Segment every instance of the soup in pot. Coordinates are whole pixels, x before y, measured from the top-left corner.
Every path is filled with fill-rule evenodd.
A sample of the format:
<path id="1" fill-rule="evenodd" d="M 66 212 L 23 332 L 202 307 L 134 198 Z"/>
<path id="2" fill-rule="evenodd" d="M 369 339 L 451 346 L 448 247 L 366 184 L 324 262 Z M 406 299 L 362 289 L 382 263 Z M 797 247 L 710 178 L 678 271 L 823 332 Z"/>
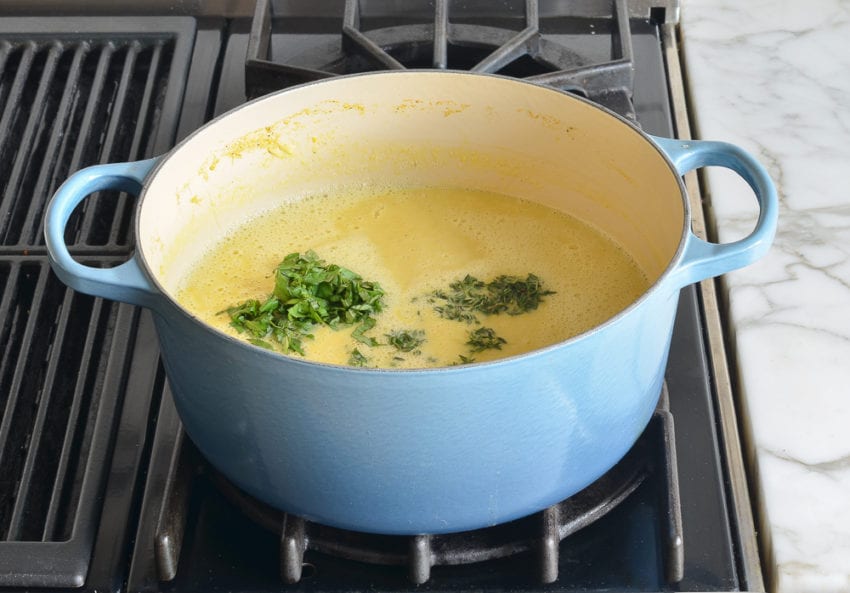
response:
<path id="1" fill-rule="evenodd" d="M 423 187 L 349 191 L 307 197 L 256 217 L 227 236 L 201 258 L 177 293 L 179 303 L 206 323 L 226 333 L 285 354 L 333 364 L 388 368 L 422 368 L 481 362 L 519 354 L 566 340 L 599 324 L 621 311 L 647 290 L 650 282 L 634 261 L 612 238 L 566 213 L 516 197 L 475 190 Z M 301 282 L 299 275 L 318 278 L 313 294 L 334 290 L 362 295 L 363 299 L 352 304 L 343 299 L 356 315 L 347 321 L 335 313 L 331 326 L 308 319 L 324 306 L 314 304 L 311 311 L 283 312 L 290 292 L 280 299 L 280 282 Z M 281 338 L 280 323 L 308 323 L 296 338 Z"/>

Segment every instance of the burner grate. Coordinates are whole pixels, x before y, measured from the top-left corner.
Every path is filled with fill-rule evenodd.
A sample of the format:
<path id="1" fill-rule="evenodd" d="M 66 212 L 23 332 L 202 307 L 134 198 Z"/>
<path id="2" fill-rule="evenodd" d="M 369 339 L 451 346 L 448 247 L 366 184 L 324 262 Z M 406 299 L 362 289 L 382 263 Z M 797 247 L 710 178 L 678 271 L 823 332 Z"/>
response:
<path id="1" fill-rule="evenodd" d="M 152 538 L 157 577 L 162 581 L 172 581 L 176 576 L 187 524 L 191 494 L 200 473 L 205 472 L 225 497 L 253 521 L 279 537 L 279 564 L 281 581 L 288 584 L 301 582 L 303 568 L 311 566 L 305 559 L 306 552 L 368 564 L 406 567 L 409 581 L 416 586 L 430 581 L 432 567 L 466 565 L 528 553 L 536 555 L 535 572 L 537 582 L 545 584 L 556 582 L 559 575 L 560 541 L 610 513 L 652 475 L 660 486 L 659 505 L 663 510 L 664 563 L 667 582 L 676 583 L 682 579 L 684 564 L 681 515 L 672 418 L 665 386 L 657 409 L 648 427 L 628 454 L 606 474 L 587 488 L 568 499 L 539 513 L 512 522 L 483 529 L 453 534 L 401 536 L 360 533 L 326 526 L 275 510 L 247 495 L 205 464 L 194 447 L 181 431 L 174 441 L 168 473 Z M 324 569 L 316 559 L 316 570 Z"/>
<path id="2" fill-rule="evenodd" d="M 611 36 L 605 56 L 601 57 L 569 44 L 569 36 L 550 33 L 539 13 L 538 0 L 525 0 L 519 30 L 504 23 L 492 23 L 487 19 L 451 18 L 448 0 L 435 0 L 432 22 L 416 22 L 366 28 L 360 0 L 346 0 L 341 30 L 340 51 L 333 47 L 325 48 L 324 57 L 311 67 L 297 64 L 299 56 L 284 54 L 277 60 L 272 58 L 271 40 L 273 24 L 271 0 L 257 0 L 247 52 L 245 77 L 248 96 L 255 97 L 294 85 L 318 80 L 336 75 L 377 70 L 416 68 L 456 69 L 508 75 L 582 95 L 627 117 L 635 118 L 631 97 L 634 84 L 631 35 L 627 0 L 613 0 L 608 18 L 574 18 L 561 22 L 562 28 L 587 28 L 587 33 L 596 34 L 596 22 L 600 23 L 599 34 Z"/>
<path id="3" fill-rule="evenodd" d="M 139 315 L 135 308 L 90 297 L 66 288 L 50 270 L 42 235 L 43 215 L 50 194 L 73 171 L 93 163 L 143 158 L 166 150 L 175 138 L 176 118 L 162 114 L 179 106 L 188 63 L 193 21 L 186 19 L 47 19 L 11 18 L 0 21 L 0 555 L 7 570 L 0 571 L 0 586 L 37 587 L 80 587 L 85 581 L 99 521 L 99 500 L 109 468 L 115 425 L 122 409 L 127 367 L 130 363 Z M 120 264 L 131 253 L 132 202 L 125 196 L 106 195 L 89 198 L 74 215 L 67 238 L 73 253 L 87 265 L 109 267 Z"/>
<path id="4" fill-rule="evenodd" d="M 136 314 L 131 307 L 117 305 L 74 292 L 56 279 L 44 257 L 0 258 L 2 289 L 0 304 L 0 402 L 0 554 L 15 571 L 5 570 L 0 576 L 0 584 L 19 586 L 78 586 L 83 583 L 94 534 L 98 494 L 107 464 L 111 424 L 119 405 L 115 371 L 126 363 Z M 114 264 L 105 260 L 85 262 L 90 265 Z"/>
<path id="5" fill-rule="evenodd" d="M 527 518 L 489 528 L 457 534 L 423 535 L 409 537 L 357 533 L 325 526 L 273 510 L 247 496 L 220 476 L 215 476 L 213 480 L 229 499 L 251 518 L 269 530 L 280 534 L 280 569 L 283 582 L 291 584 L 301 580 L 307 550 L 365 563 L 406 566 L 410 582 L 417 585 L 424 584 L 430 579 L 432 567 L 469 564 L 502 558 L 525 552 L 536 553 L 538 561 L 537 579 L 543 583 L 551 583 L 557 580 L 560 541 L 612 510 L 638 487 L 647 477 L 649 455 L 641 442 L 613 469 L 588 488 L 569 499 Z"/>
<path id="6" fill-rule="evenodd" d="M 159 129 L 161 113 L 178 105 L 180 86 L 171 75 L 177 36 L 165 33 L 150 36 L 115 33 L 105 36 L 94 32 L 44 38 L 19 33 L 8 25 L 0 33 L 0 246 L 21 248 L 44 245 L 41 229 L 42 217 L 48 198 L 70 173 L 90 164 L 135 160 L 164 152 L 174 140 L 174 130 Z M 96 196 L 86 202 L 69 223 L 68 241 L 71 248 L 93 252 L 108 250 L 129 253 L 132 244 L 131 227 L 132 202 L 125 196 Z"/>
<path id="7" fill-rule="evenodd" d="M 77 477 L 79 460 L 86 457 L 91 447 L 92 427 L 101 402 L 92 395 L 102 392 L 104 371 L 91 354 L 110 349 L 111 335 L 106 336 L 106 328 L 115 323 L 117 307 L 66 289 L 43 262 L 32 260 L 1 264 L 4 286 L 0 314 L 6 323 L 0 340 L 4 345 L 0 362 L 0 391 L 5 411 L 0 428 L 0 531 L 7 541 L 62 541 L 69 538 L 74 510 L 80 502 L 80 484 Z M 31 308 L 32 303 L 41 301 L 41 307 Z M 40 488 L 39 484 L 51 484 L 51 488 Z M 88 344 L 86 349 L 77 348 L 80 343 Z"/>

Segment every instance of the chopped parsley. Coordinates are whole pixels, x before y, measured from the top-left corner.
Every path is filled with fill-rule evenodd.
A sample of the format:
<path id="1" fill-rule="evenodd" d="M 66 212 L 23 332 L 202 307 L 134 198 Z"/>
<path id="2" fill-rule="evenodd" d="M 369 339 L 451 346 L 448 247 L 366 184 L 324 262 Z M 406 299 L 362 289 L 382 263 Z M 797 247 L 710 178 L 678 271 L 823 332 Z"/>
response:
<path id="1" fill-rule="evenodd" d="M 274 272 L 274 291 L 265 301 L 251 299 L 222 311 L 229 314 L 233 328 L 250 335 L 249 341 L 258 346 L 303 354 L 303 340 L 313 338 L 311 331 L 315 326 L 324 325 L 335 327 L 359 324 L 352 334 L 355 340 L 372 346 L 377 345 L 376 339 L 363 335 L 375 325 L 374 315 L 383 309 L 384 292 L 377 282 L 367 281 L 352 271 L 334 264 L 328 264 L 312 251 L 308 251 L 303 255 L 297 252 L 287 255 Z"/>
<path id="2" fill-rule="evenodd" d="M 351 351 L 348 363 L 351 366 L 360 367 L 364 367 L 368 362 L 368 358 L 364 355 L 356 348 Z"/>
<path id="3" fill-rule="evenodd" d="M 352 338 L 365 345 L 372 347 L 379 346 L 380 344 L 374 337 L 366 336 L 365 332 L 370 330 L 376 325 L 376 320 L 372 317 L 366 317 L 355 329 L 352 333 Z"/>

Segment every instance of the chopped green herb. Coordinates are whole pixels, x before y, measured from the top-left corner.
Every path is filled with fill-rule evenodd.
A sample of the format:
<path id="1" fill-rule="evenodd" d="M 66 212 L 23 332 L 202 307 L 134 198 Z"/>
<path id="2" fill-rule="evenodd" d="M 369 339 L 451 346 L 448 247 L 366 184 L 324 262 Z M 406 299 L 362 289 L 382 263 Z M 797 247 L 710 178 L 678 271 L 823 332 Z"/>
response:
<path id="1" fill-rule="evenodd" d="M 490 349 L 494 349 L 501 350 L 502 345 L 507 343 L 504 338 L 497 336 L 494 329 L 486 327 L 481 327 L 469 332 L 469 340 L 465 343 L 470 346 L 471 353 L 478 353 Z"/>
<path id="2" fill-rule="evenodd" d="M 356 348 L 351 351 L 348 363 L 350 366 L 363 367 L 368 363 L 368 358 L 364 355 Z"/>
<path id="3" fill-rule="evenodd" d="M 376 321 L 373 317 L 368 317 L 363 319 L 363 320 L 352 333 L 352 337 L 357 341 L 371 347 L 379 346 L 380 344 L 374 337 L 366 336 L 365 332 L 370 330 L 376 325 Z"/>
<path id="4" fill-rule="evenodd" d="M 475 358 L 465 356 L 461 354 L 458 356 L 460 360 L 459 362 L 455 362 L 450 366 L 455 366 L 465 364 L 470 364 L 474 362 L 475 362 Z"/>
<path id="5" fill-rule="evenodd" d="M 394 347 L 401 352 L 411 352 L 425 342 L 425 332 L 422 330 L 395 330 L 385 334 L 388 340 L 389 345 Z"/>
<path id="6" fill-rule="evenodd" d="M 505 313 L 512 315 L 519 315 L 537 309 L 543 296 L 554 294 L 554 291 L 544 289 L 542 280 L 535 275 L 529 273 L 525 280 L 518 277 L 502 275 L 487 284 L 488 298 L 481 311 L 487 315 Z"/>
<path id="7" fill-rule="evenodd" d="M 339 325 L 360 324 L 353 334 L 357 340 L 372 345 L 378 344 L 374 339 L 362 335 L 376 324 L 373 315 L 382 311 L 384 292 L 378 283 L 364 280 L 358 274 L 334 264 L 327 264 L 312 251 L 307 251 L 303 256 L 299 253 L 288 254 L 276 269 L 274 291 L 264 302 L 252 299 L 222 311 L 230 316 L 232 326 L 241 332 L 248 332 L 254 345 L 304 354 L 302 340 L 314 338 L 310 331 L 317 325 L 326 325 L 335 328 Z"/>
<path id="8" fill-rule="evenodd" d="M 450 284 L 449 291 L 441 290 L 433 291 L 430 302 L 435 303 L 434 310 L 445 319 L 461 321 L 469 324 L 480 323 L 476 313 L 491 315 L 506 313 L 510 315 L 517 315 L 537 309 L 544 296 L 554 294 L 554 292 L 543 288 L 543 280 L 530 272 L 525 279 L 513 276 L 502 275 L 487 283 L 467 274 L 463 279 Z"/>
<path id="9" fill-rule="evenodd" d="M 435 311 L 442 317 L 446 319 L 462 321 L 470 324 L 479 322 L 474 312 L 479 310 L 485 300 L 484 283 L 470 275 L 466 275 L 464 279 L 450 283 L 450 293 L 439 289 L 433 293 L 433 298 L 445 302 L 434 306 Z"/>
<path id="10" fill-rule="evenodd" d="M 250 338 L 249 341 L 251 344 L 271 350 L 275 349 L 269 342 L 256 338 Z"/>
<path id="11" fill-rule="evenodd" d="M 296 320 L 291 320 L 278 312 L 279 302 L 276 298 L 272 297 L 263 303 L 255 299 L 246 301 L 237 306 L 231 307 L 224 311 L 231 317 L 231 325 L 241 332 L 248 332 L 252 336 L 248 339 L 253 345 L 274 349 L 273 343 L 264 338 L 271 338 L 284 351 L 293 351 L 303 354 L 302 343 L 302 338 L 312 338 L 310 331 L 314 324 L 310 322 L 300 322 Z"/>

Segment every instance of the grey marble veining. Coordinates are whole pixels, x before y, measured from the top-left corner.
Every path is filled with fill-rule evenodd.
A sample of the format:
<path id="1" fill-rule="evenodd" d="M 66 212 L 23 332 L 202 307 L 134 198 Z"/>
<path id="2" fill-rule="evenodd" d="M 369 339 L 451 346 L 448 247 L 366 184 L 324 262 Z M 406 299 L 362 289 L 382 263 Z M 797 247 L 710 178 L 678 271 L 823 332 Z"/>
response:
<path id="1" fill-rule="evenodd" d="M 767 166 L 778 186 L 781 204 L 779 229 L 774 247 L 761 262 L 725 277 L 742 397 L 754 440 L 768 558 L 772 565 L 768 578 L 774 589 L 784 592 L 850 591 L 850 0 L 783 1 L 683 0 L 682 23 L 685 53 L 698 138 L 731 141 L 753 152 Z M 732 175 L 711 170 L 706 179 L 721 241 L 742 237 L 753 225 L 755 206 L 750 189 Z"/>

